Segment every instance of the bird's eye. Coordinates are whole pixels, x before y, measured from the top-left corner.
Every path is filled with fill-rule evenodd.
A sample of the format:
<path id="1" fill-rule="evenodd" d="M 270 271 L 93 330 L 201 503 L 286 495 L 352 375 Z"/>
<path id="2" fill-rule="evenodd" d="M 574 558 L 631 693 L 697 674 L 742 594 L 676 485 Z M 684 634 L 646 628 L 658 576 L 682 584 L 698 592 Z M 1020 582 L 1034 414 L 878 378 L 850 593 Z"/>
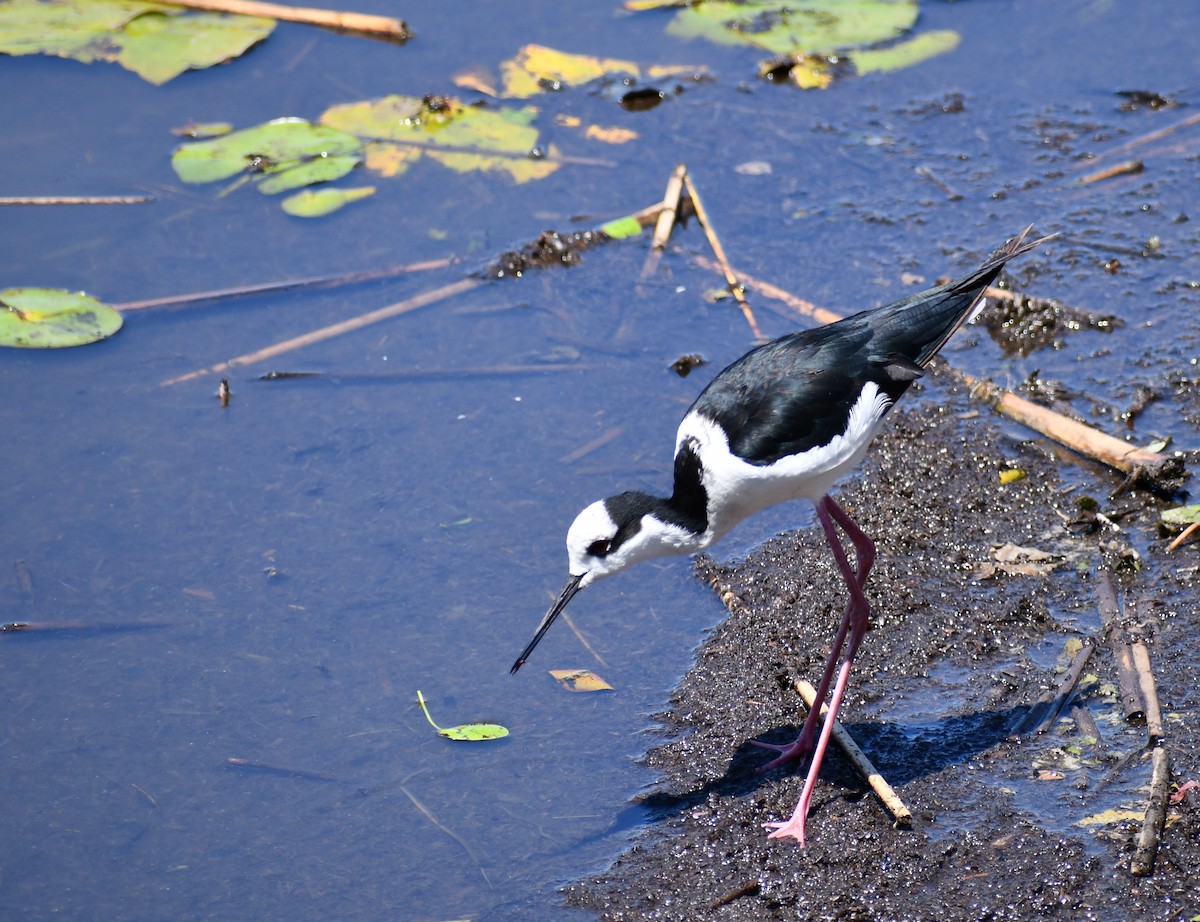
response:
<path id="1" fill-rule="evenodd" d="M 606 539 L 601 539 L 594 542 L 588 546 L 587 551 L 589 555 L 597 557 L 602 557 L 608 554 L 611 548 L 611 541 Z"/>

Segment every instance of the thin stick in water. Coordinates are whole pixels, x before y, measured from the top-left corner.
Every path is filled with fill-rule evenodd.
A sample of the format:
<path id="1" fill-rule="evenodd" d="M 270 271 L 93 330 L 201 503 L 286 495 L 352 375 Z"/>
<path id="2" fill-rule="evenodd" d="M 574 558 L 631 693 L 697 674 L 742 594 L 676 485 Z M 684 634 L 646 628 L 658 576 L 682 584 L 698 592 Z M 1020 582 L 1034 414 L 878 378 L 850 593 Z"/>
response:
<path id="1" fill-rule="evenodd" d="M 684 182 L 696 214 L 705 232 L 714 256 L 726 279 L 729 291 L 737 301 L 755 339 L 760 341 L 765 340 L 751 308 L 745 299 L 744 286 L 737 277 L 730 266 L 722 246 L 690 175 L 685 174 Z"/>
<path id="2" fill-rule="evenodd" d="M 262 17 L 324 27 L 338 31 L 399 41 L 407 41 L 412 35 L 403 21 L 389 17 L 312 8 L 296 7 L 254 0 L 169 0 L 170 5 L 193 9 Z"/>
<path id="3" fill-rule="evenodd" d="M 838 721 L 835 720 L 832 730 L 832 738 L 852 762 L 854 766 L 866 780 L 893 818 L 895 827 L 907 829 L 911 826 L 912 819 L 910 811 Z M 796 689 L 810 709 L 816 705 L 816 690 L 811 684 L 803 680 L 795 682 Z M 826 705 L 821 704 L 821 715 L 823 719 L 828 709 Z"/>
<path id="4" fill-rule="evenodd" d="M 641 270 L 640 279 L 646 280 L 655 274 L 667 246 L 672 231 L 679 218 L 679 206 L 687 171 L 686 164 L 680 163 L 673 170 L 667 184 L 661 209 L 657 218 L 650 250 Z"/>
<path id="5" fill-rule="evenodd" d="M 1139 686 L 1145 703 L 1145 712 L 1147 732 L 1147 745 L 1153 745 L 1164 736 L 1162 718 L 1155 681 L 1150 664 L 1147 647 L 1141 639 L 1137 637 L 1131 644 L 1133 664 L 1137 674 Z"/>

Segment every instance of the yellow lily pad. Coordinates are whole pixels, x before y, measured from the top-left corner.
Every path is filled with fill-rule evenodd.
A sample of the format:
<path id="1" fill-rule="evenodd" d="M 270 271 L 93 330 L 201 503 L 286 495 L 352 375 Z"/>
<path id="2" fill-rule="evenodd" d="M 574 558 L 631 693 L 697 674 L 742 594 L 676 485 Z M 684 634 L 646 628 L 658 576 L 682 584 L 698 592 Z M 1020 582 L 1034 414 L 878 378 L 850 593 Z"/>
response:
<path id="1" fill-rule="evenodd" d="M 1109 809 L 1085 817 L 1078 821 L 1075 825 L 1084 826 L 1111 825 L 1116 823 L 1129 822 L 1140 822 L 1143 818 L 1143 813 L 1136 810 L 1124 809 Z"/>
<path id="2" fill-rule="evenodd" d="M 584 693 L 614 690 L 612 686 L 596 674 L 588 670 L 570 670 L 558 669 L 548 671 L 564 689 L 571 692 Z"/>
<path id="3" fill-rule="evenodd" d="M 509 98 L 528 98 L 549 89 L 559 89 L 565 86 L 578 86 L 609 74 L 624 74 L 635 77 L 640 76 L 639 68 L 633 61 L 568 53 L 537 44 L 527 44 L 515 56 L 501 65 L 502 95 Z"/>
<path id="4" fill-rule="evenodd" d="M 319 119 L 322 125 L 358 136 L 368 142 L 367 166 L 388 175 L 400 175 L 424 155 L 459 173 L 478 170 L 505 173 L 518 184 L 545 177 L 558 169 L 553 147 L 542 160 L 535 156 L 539 132 L 532 126 L 538 111 L 534 108 L 483 108 L 463 105 L 459 100 L 443 97 L 417 98 L 394 94 L 377 100 L 337 105 L 326 110 Z"/>
<path id="5" fill-rule="evenodd" d="M 52 289 L 26 288 L 11 288 L 0 292 L 0 345 L 19 348 L 62 348 L 88 344 L 108 338 L 122 328 L 123 316 L 113 308 L 84 293 Z"/>

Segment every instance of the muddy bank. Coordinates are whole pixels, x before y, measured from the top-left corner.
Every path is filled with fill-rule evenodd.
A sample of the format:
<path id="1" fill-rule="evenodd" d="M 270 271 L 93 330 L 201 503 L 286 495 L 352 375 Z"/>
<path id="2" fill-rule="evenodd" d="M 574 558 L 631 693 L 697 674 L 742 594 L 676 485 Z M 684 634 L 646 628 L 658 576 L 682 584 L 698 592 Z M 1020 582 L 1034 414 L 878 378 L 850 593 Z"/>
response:
<path id="1" fill-rule="evenodd" d="M 608 919 L 1026 919 L 1039 915 L 1070 919 L 1190 919 L 1200 911 L 1200 813 L 1195 799 L 1171 805 L 1154 876 L 1135 880 L 1128 867 L 1150 776 L 1143 729 L 1123 720 L 1111 653 L 1102 642 L 1074 701 L 1096 721 L 1098 741 L 1067 716 L 1040 738 L 1013 739 L 1010 733 L 1043 691 L 1059 684 L 1067 640 L 1099 634 L 1095 576 L 1101 566 L 1112 571 L 1126 619 L 1146 635 L 1167 723 L 1166 745 L 1176 781 L 1197 778 L 1197 547 L 1167 553 L 1155 523 L 1164 501 L 1141 493 L 1110 498 L 1120 480 L 983 411 L 948 381 L 934 376 L 894 411 L 857 478 L 839 491 L 842 504 L 878 542 L 879 558 L 867 587 L 875 625 L 860 651 L 841 719 L 912 810 L 914 828 L 899 831 L 841 753 L 831 748 L 813 800 L 807 850 L 791 840 L 767 840 L 761 823 L 788 817 L 800 792 L 805 767 L 755 774 L 768 757 L 748 740 L 790 741 L 804 719 L 794 679 L 816 680 L 845 598 L 818 525 L 771 540 L 736 566 L 699 559 L 696 574 L 731 596 L 731 614 L 708 639 L 662 720 L 666 739 L 646 756 L 664 782 L 643 799 L 654 818 L 637 844 L 604 873 L 566 889 L 567 902 Z M 1053 557 L 1004 564 L 995 552 L 1005 544 L 1047 552 Z M 1024 470 L 1024 478 L 1002 485 L 1000 472 Z"/>

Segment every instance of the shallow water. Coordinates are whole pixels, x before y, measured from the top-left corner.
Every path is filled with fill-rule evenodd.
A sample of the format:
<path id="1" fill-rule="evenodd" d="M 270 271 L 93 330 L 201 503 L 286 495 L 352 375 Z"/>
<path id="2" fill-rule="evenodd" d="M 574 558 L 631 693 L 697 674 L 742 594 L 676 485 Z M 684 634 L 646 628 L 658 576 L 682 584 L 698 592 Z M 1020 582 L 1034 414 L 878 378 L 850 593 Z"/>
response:
<path id="1" fill-rule="evenodd" d="M 579 597 L 570 612 L 602 663 L 560 624 L 515 679 L 506 671 L 566 573 L 561 537 L 578 507 L 618 489 L 666 489 L 675 423 L 705 381 L 754 342 L 739 312 L 702 296 L 721 282 L 689 260 L 706 249 L 693 221 L 655 279 L 639 287 L 645 240 L 593 248 L 577 269 L 530 273 L 229 375 L 234 399 L 222 410 L 214 376 L 166 387 L 165 380 L 451 282 L 546 228 L 582 228 L 656 202 L 673 164 L 688 161 L 733 263 L 835 310 L 853 310 L 909 293 L 899 275 L 958 273 L 1027 223 L 1068 236 L 1036 256 L 1056 274 L 1055 297 L 1125 319 L 1119 341 L 1096 331 L 1072 335 L 1065 349 L 1011 360 L 980 331 L 952 343 L 947 354 L 974 373 L 1019 383 L 1035 368 L 1096 399 L 1087 409 L 1105 426 L 1140 382 L 1157 386 L 1196 353 L 1195 294 L 1178 286 L 1197 277 L 1193 171 L 1171 156 L 1146 174 L 1079 191 L 1070 181 L 1079 158 L 1180 119 L 1179 110 L 1119 112 L 1113 90 L 1145 88 L 1194 97 L 1195 57 L 1179 45 L 1196 12 L 1129 1 L 1046 8 L 1034 3 L 926 4 L 921 27 L 959 29 L 960 49 L 920 67 L 807 95 L 754 80 L 755 54 L 663 38 L 660 17 L 628 20 L 604 3 L 562 12 L 561 4 L 448 3 L 410 15 L 419 39 L 402 48 L 287 25 L 243 60 L 155 88 L 114 67 L 35 58 L 0 58 L 6 140 L 0 143 L 0 194 L 156 194 L 154 205 L 91 209 L 5 208 L 0 215 L 7 284 L 80 288 L 110 302 L 457 256 L 462 264 L 387 282 L 233 299 L 194 308 L 135 312 L 111 341 L 74 351 L 0 354 L 5 439 L 0 578 L 1 620 L 80 626 L 2 637 L 7 846 L 0 909 L 14 917 L 229 918 L 465 918 L 539 905 L 560 920 L 554 885 L 602 867 L 631 837 L 629 798 L 654 778 L 637 764 L 665 699 L 721 605 L 680 560 L 647 565 Z M 171 127 L 190 120 L 249 123 L 390 93 L 450 93 L 455 71 L 507 58 L 525 41 L 643 61 L 707 63 L 714 77 L 641 114 L 585 88 L 539 98 L 546 137 L 583 156 L 598 153 L 552 121 L 557 113 L 638 130 L 638 142 L 601 151 L 616 167 L 572 167 L 526 187 L 424 164 L 365 203 L 316 223 L 289 218 L 265 195 L 180 186 L 170 169 Z M 1134 247 L 1157 234 L 1164 256 L 1151 288 L 1099 270 L 1106 247 Z M 420 687 L 441 725 L 496 720 L 513 730 L 505 741 L 474 746 L 438 739 L 414 705 Z M 744 526 L 722 546 L 731 556 L 808 517 L 805 509 L 781 509 Z M 560 693 L 543 669 L 594 667 L 618 692 L 592 696 Z M 1137 421 L 1136 440 L 1179 431 L 1171 399 L 1154 402 Z M 771 336 L 805 323 L 759 300 L 759 320 Z M 682 380 L 666 367 L 683 352 L 702 352 L 711 363 Z M 538 373 L 452 374 L 538 363 L 576 366 Z M 257 381 L 268 370 L 324 372 L 329 379 Z M 954 200 L 915 168 L 926 167 L 966 199 Z M 765 176 L 736 171 L 749 160 L 771 165 Z M 965 111 L 941 111 L 958 94 Z"/>

